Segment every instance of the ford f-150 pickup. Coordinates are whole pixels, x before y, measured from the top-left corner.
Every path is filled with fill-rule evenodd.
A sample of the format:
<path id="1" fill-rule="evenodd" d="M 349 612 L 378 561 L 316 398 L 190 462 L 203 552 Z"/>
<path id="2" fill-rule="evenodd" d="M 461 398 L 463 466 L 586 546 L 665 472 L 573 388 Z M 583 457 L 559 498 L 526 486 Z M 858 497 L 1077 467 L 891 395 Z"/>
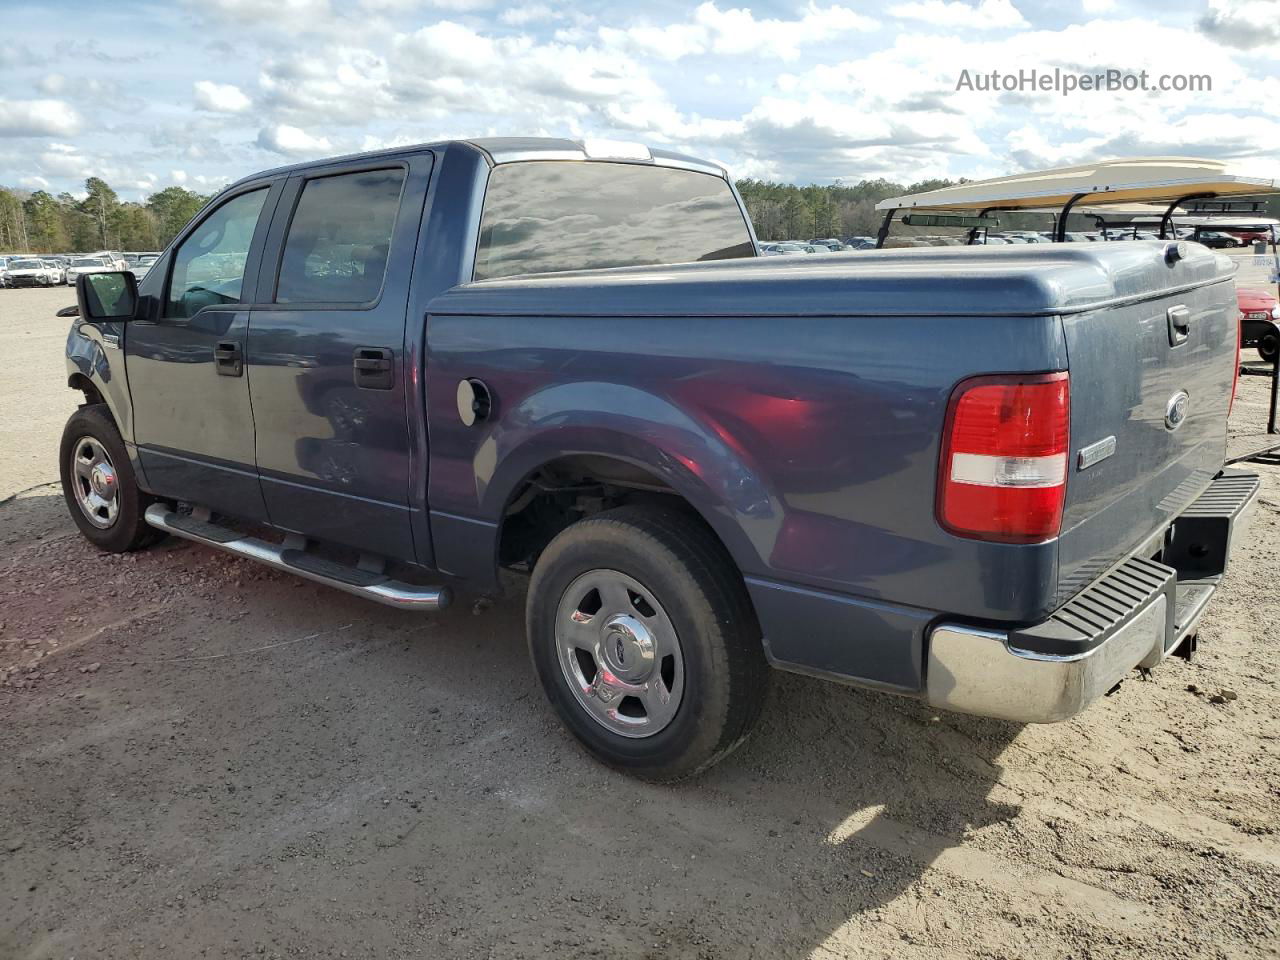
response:
<path id="1" fill-rule="evenodd" d="M 528 572 L 527 635 L 535 671 L 563 723 L 601 760 L 655 780 L 690 776 L 724 755 L 744 738 L 760 710 L 770 666 L 921 698 L 936 707 L 1035 723 L 1071 718 L 1137 668 L 1194 648 L 1197 624 L 1259 490 L 1257 476 L 1222 468 L 1239 352 L 1238 310 L 1229 262 L 1192 242 L 920 248 L 813 257 L 762 257 L 733 184 L 716 164 L 631 144 L 496 138 L 430 144 L 276 169 L 243 179 L 212 200 L 145 274 L 91 273 L 77 279 L 78 314 L 67 343 L 69 381 L 86 399 L 67 424 L 59 454 L 65 498 L 78 529 L 102 550 L 129 551 L 174 534 L 410 611 L 438 610 L 458 582 L 493 591 L 501 568 Z"/>

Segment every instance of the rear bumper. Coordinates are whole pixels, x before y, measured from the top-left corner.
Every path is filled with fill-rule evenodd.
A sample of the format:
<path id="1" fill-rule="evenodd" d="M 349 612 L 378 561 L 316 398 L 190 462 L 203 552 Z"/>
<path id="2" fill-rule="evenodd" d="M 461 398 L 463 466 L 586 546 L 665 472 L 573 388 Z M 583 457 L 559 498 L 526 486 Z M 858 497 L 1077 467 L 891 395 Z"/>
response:
<path id="1" fill-rule="evenodd" d="M 1024 722 L 1054 722 L 1070 718 L 1111 689 L 1134 668 L 1155 666 L 1192 632 L 1219 583 L 1234 545 L 1241 539 L 1255 509 L 1261 483 L 1256 475 L 1232 470 L 1219 475 L 1202 496 L 1177 518 L 1157 561 L 1143 556 L 1131 557 L 1089 585 L 1043 623 L 1002 631 L 943 621 L 929 632 L 925 695 L 931 704 L 945 709 Z"/>

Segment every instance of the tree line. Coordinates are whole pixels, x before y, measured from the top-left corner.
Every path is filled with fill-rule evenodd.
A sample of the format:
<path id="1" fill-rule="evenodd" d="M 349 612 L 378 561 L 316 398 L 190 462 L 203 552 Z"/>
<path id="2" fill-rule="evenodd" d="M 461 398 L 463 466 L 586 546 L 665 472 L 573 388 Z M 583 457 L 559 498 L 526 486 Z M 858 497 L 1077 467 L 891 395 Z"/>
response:
<path id="1" fill-rule="evenodd" d="M 56 196 L 44 190 L 26 191 L 0 188 L 0 253 L 67 253 L 111 250 L 159 251 L 190 221 L 210 197 L 175 186 L 154 193 L 143 203 L 123 202 L 105 180 L 90 176 L 85 182 L 85 198 L 78 199 L 66 191 Z"/>
<path id="2" fill-rule="evenodd" d="M 835 237 L 855 235 L 874 236 L 884 217 L 875 211 L 875 203 L 888 197 L 937 189 L 952 185 L 957 181 L 934 179 L 905 185 L 883 179 L 863 180 L 850 186 L 838 180 L 827 186 L 816 185 L 800 186 L 753 179 L 737 180 L 737 186 L 760 239 L 769 241 Z"/>

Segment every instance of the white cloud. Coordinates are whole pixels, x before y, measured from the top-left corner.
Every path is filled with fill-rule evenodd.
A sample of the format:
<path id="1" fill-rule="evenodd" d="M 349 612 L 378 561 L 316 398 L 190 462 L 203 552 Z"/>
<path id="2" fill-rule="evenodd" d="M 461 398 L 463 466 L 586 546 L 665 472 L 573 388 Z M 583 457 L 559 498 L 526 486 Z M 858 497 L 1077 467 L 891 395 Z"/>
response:
<path id="1" fill-rule="evenodd" d="M 49 181 L 43 177 L 32 175 L 24 177 L 19 180 L 19 185 L 25 188 L 35 190 L 47 190 L 50 185 Z"/>
<path id="2" fill-rule="evenodd" d="M 223 84 L 202 80 L 194 83 L 194 99 L 197 107 L 211 112 L 230 113 L 238 113 L 247 110 L 251 103 L 250 98 L 237 86 L 230 84 Z"/>
<path id="3" fill-rule="evenodd" d="M 88 161 L 75 147 L 67 144 L 51 143 L 46 150 L 39 155 L 37 162 L 42 172 L 54 177 L 77 179 L 81 179 L 91 174 L 92 170 Z"/>
<path id="4" fill-rule="evenodd" d="M 1098 14 L 1107 12 L 1115 8 L 1116 0 L 1082 0 L 1082 8 L 1086 14 Z"/>
<path id="5" fill-rule="evenodd" d="M 505 24 L 512 26 L 524 26 L 529 24 L 558 18 L 559 14 L 548 5 L 541 3 L 535 3 L 522 6 L 509 7 L 500 14 L 499 19 Z"/>
<path id="6" fill-rule="evenodd" d="M 78 132 L 82 124 L 81 118 L 75 109 L 64 101 L 49 99 L 45 100 L 0 100 L 0 137 L 70 136 Z"/>
<path id="7" fill-rule="evenodd" d="M 1209 0 L 1208 8 L 1199 22 L 1200 30 L 1220 43 L 1246 50 L 1280 43 L 1280 13 L 1274 0 Z"/>
<path id="8" fill-rule="evenodd" d="M 599 31 L 600 37 L 608 46 L 624 47 L 667 60 L 676 60 L 686 56 L 708 53 L 729 56 L 756 55 L 791 60 L 799 58 L 801 47 L 820 42 L 828 42 L 844 33 L 876 31 L 878 22 L 847 7 L 837 6 L 820 7 L 812 2 L 797 20 L 757 19 L 749 8 L 720 9 L 713 0 L 708 0 L 696 9 L 692 22 L 655 26 L 641 24 L 624 29 L 603 26 Z"/>
<path id="9" fill-rule="evenodd" d="M 260 129 L 256 144 L 263 149 L 289 156 L 307 156 L 320 155 L 334 150 L 329 138 L 314 136 L 297 127 L 284 124 L 278 124 Z"/>
<path id="10" fill-rule="evenodd" d="M 40 78 L 37 84 L 37 88 L 43 93 L 47 95 L 56 96 L 63 93 L 66 89 L 67 85 L 67 81 L 66 77 L 58 73 L 50 73 Z"/>
<path id="11" fill-rule="evenodd" d="M 266 22 L 277 22 L 285 24 L 306 24 L 328 19 L 333 12 L 329 0 L 187 0 L 187 4 L 199 14 L 214 14 L 238 25 Z"/>
<path id="12" fill-rule="evenodd" d="M 919 0 L 892 6 L 888 11 L 890 15 L 898 18 L 924 21 L 935 26 L 976 29 L 1015 29 L 1029 26 L 1027 21 L 1010 0 L 981 0 L 976 5 L 960 0 Z"/>

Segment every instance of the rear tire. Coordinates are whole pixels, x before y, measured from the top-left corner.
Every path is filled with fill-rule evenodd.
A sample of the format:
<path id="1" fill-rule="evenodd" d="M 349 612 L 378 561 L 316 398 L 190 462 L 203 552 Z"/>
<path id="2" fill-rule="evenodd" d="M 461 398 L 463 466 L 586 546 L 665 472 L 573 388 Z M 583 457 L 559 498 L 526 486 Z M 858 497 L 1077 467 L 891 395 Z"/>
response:
<path id="1" fill-rule="evenodd" d="M 148 525 L 143 518 L 144 510 L 156 499 L 140 490 L 124 443 L 104 403 L 80 407 L 67 422 L 60 446 L 60 470 L 63 493 L 71 517 L 87 540 L 106 552 L 119 553 L 141 549 L 163 538 L 164 534 Z"/>
<path id="2" fill-rule="evenodd" d="M 741 576 L 721 544 L 699 520 L 671 510 L 635 506 L 613 509 L 572 525 L 551 541 L 534 568 L 527 599 L 527 628 L 532 660 L 547 697 L 567 728 L 598 760 L 648 780 L 672 781 L 690 777 L 723 758 L 744 740 L 761 712 L 769 674 L 758 625 Z"/>

